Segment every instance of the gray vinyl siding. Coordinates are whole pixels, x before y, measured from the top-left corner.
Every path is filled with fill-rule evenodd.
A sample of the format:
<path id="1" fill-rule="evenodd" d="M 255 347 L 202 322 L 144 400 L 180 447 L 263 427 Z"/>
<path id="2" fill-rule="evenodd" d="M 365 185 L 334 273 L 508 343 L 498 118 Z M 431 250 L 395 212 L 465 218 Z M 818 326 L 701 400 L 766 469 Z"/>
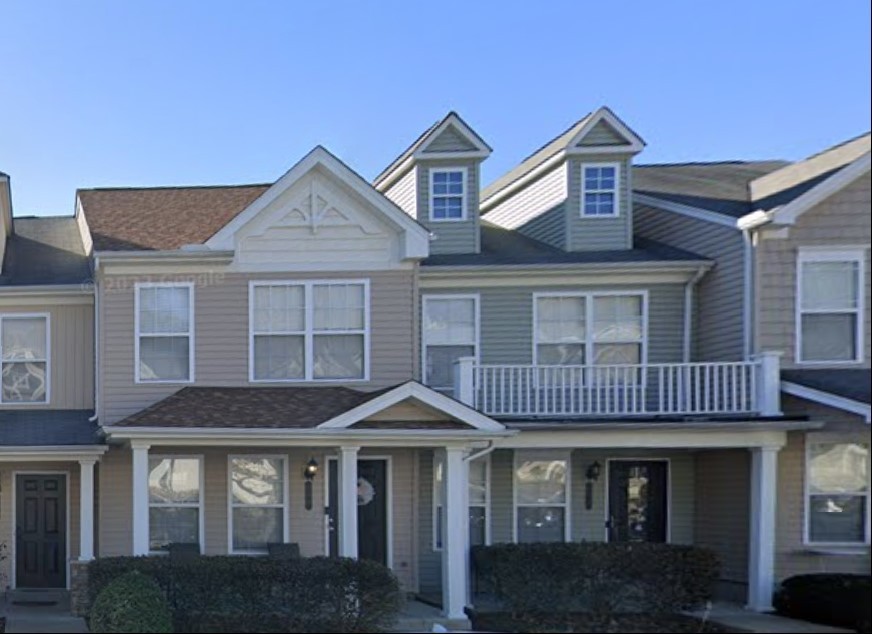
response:
<path id="1" fill-rule="evenodd" d="M 544 212 L 517 228 L 518 231 L 532 238 L 559 248 L 565 248 L 566 205 L 565 201 Z"/>
<path id="2" fill-rule="evenodd" d="M 434 234 L 435 238 L 430 244 L 430 252 L 434 254 L 457 253 L 477 253 L 480 249 L 478 201 L 479 197 L 479 161 L 473 159 L 459 160 L 421 160 L 416 164 L 417 182 L 417 220 Z M 467 169 L 466 196 L 466 221 L 433 222 L 430 217 L 430 169 L 435 168 L 461 168 Z"/>
<path id="3" fill-rule="evenodd" d="M 441 553 L 434 550 L 434 505 L 433 495 L 434 487 L 434 452 L 430 450 L 419 451 L 418 506 L 419 527 L 418 534 L 418 583 L 421 593 L 429 594 L 441 592 Z"/>
<path id="4" fill-rule="evenodd" d="M 417 218 L 417 207 L 416 172 L 413 166 L 398 180 L 388 189 L 384 193 L 385 196 L 413 218 Z"/>
<path id="5" fill-rule="evenodd" d="M 744 294 L 745 252 L 742 233 L 737 229 L 638 204 L 635 207 L 634 222 L 636 235 L 681 248 L 712 259 L 716 264 L 697 284 L 695 291 L 692 356 L 694 361 L 728 361 L 741 360 L 744 355 Z"/>
<path id="6" fill-rule="evenodd" d="M 580 141 L 577 145 L 582 147 L 597 146 L 622 145 L 627 145 L 627 140 L 623 137 L 605 121 L 601 121 L 591 129 Z"/>
<path id="7" fill-rule="evenodd" d="M 653 363 L 681 362 L 683 351 L 684 321 L 684 284 L 659 284 L 645 286 L 608 287 L 598 286 L 587 287 L 547 286 L 538 288 L 522 287 L 496 287 L 476 289 L 465 288 L 422 290 L 423 295 L 478 293 L 480 314 L 480 360 L 487 364 L 532 364 L 533 330 L 533 294 L 544 292 L 568 292 L 625 291 L 629 293 L 648 290 L 648 362 Z"/>
<path id="8" fill-rule="evenodd" d="M 249 386 L 249 280 L 370 279 L 370 381 L 338 382 L 366 390 L 399 384 L 415 376 L 414 321 L 416 294 L 414 269 L 398 271 L 261 274 L 218 274 L 210 281 L 196 284 L 194 290 L 195 312 L 195 385 L 214 386 Z M 115 280 L 108 278 L 100 286 L 102 365 L 101 421 L 108 424 L 134 413 L 174 393 L 186 384 L 135 384 L 134 379 L 134 280 Z M 139 281 L 157 281 L 143 276 Z M 177 276 L 181 281 L 191 277 Z"/>
<path id="9" fill-rule="evenodd" d="M 423 153 L 455 152 L 472 151 L 477 149 L 475 145 L 462 135 L 453 127 L 449 126 L 440 134 L 430 141 Z"/>
<path id="10" fill-rule="evenodd" d="M 567 250 L 574 251 L 620 250 L 632 248 L 632 218 L 633 212 L 630 194 L 630 157 L 626 154 L 596 154 L 589 157 L 571 157 L 568 163 L 568 194 L 566 207 L 567 213 Z M 581 166 L 586 163 L 602 163 L 614 162 L 620 164 L 619 190 L 619 215 L 615 217 L 600 218 L 582 217 L 581 212 Z"/>

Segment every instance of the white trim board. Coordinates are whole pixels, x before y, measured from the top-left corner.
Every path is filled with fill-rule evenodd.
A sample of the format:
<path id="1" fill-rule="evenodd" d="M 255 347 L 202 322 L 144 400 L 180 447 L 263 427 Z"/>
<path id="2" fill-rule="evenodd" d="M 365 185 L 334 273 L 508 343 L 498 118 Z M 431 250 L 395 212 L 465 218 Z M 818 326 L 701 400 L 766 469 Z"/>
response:
<path id="1" fill-rule="evenodd" d="M 567 143 L 566 148 L 568 154 L 579 153 L 620 153 L 629 152 L 634 154 L 643 150 L 646 144 L 643 139 L 619 118 L 607 106 L 602 106 L 591 114 L 576 135 Z M 576 147 L 600 122 L 604 122 L 610 126 L 627 141 L 626 145 L 592 146 Z"/>
<path id="2" fill-rule="evenodd" d="M 866 423 L 872 422 L 872 405 L 867 404 L 851 399 L 789 381 L 781 381 L 780 387 L 782 391 L 788 394 L 824 405 L 849 412 L 864 417 Z"/>
<path id="3" fill-rule="evenodd" d="M 579 217 L 586 220 L 607 219 L 612 219 L 620 217 L 623 211 L 621 207 L 621 192 L 625 185 L 626 176 L 622 163 L 614 161 L 604 162 L 584 161 L 579 166 Z M 586 172 L 587 168 L 610 168 L 614 170 L 614 186 L 610 189 L 594 189 L 589 191 L 586 186 Z M 613 210 L 611 214 L 586 214 L 585 201 L 587 193 L 612 193 Z"/>
<path id="4" fill-rule="evenodd" d="M 466 166 L 442 166 L 429 168 L 427 175 L 428 179 L 428 221 L 434 223 L 450 223 L 465 222 L 469 220 L 469 189 L 468 185 L 469 171 Z M 447 218 L 435 218 L 433 201 L 436 196 L 434 189 L 435 184 L 433 175 L 441 173 L 448 174 L 458 172 L 461 174 L 462 191 L 460 195 L 461 199 L 461 216 L 457 218 L 445 217 Z M 448 198 L 457 196 L 449 194 L 441 194 L 438 196 Z"/>

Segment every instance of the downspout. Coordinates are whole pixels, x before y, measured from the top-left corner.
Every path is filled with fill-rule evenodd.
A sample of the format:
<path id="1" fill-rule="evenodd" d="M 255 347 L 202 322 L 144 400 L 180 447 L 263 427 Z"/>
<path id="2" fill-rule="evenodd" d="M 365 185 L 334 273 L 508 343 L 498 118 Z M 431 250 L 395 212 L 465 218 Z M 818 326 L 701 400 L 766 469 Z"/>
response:
<path id="1" fill-rule="evenodd" d="M 471 462 L 477 459 L 488 455 L 496 449 L 496 445 L 493 440 L 490 440 L 487 447 L 475 453 L 470 454 L 464 458 L 464 461 Z"/>
<path id="2" fill-rule="evenodd" d="M 683 362 L 688 364 L 691 360 L 691 349 L 693 330 L 693 315 L 694 291 L 696 286 L 708 270 L 701 267 L 685 287 L 684 320 Z"/>
<path id="3" fill-rule="evenodd" d="M 744 266 L 743 279 L 743 354 L 744 360 L 750 360 L 754 348 L 753 343 L 755 334 L 754 315 L 754 298 L 756 293 L 755 284 L 755 271 L 754 262 L 755 254 L 754 235 L 748 228 L 742 229 Z"/>

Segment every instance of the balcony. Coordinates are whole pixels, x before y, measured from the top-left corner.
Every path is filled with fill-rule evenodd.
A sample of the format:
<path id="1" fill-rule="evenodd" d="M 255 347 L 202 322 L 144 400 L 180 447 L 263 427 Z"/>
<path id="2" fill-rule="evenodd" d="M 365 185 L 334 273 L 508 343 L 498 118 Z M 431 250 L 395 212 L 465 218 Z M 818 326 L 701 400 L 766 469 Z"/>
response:
<path id="1" fill-rule="evenodd" d="M 472 357 L 456 361 L 454 394 L 461 401 L 488 415 L 498 417 L 601 417 L 780 416 L 779 353 L 763 353 L 752 360 L 735 362 L 672 363 L 596 366 L 549 366 L 525 364 L 509 365 L 478 364 Z"/>

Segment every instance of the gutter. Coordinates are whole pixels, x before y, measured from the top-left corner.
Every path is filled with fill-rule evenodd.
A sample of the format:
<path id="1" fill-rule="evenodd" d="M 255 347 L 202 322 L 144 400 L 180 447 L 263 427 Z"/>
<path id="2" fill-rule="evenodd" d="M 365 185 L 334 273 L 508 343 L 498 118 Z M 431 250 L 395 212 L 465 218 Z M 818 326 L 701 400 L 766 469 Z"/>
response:
<path id="1" fill-rule="evenodd" d="M 230 263 L 235 255 L 233 250 L 213 250 L 206 248 L 200 248 L 188 250 L 184 249 L 176 250 L 150 251 L 94 251 L 95 270 L 99 268 L 101 261 L 109 263 L 150 263 L 154 262 L 171 263 L 185 263 L 190 262 L 224 264 Z"/>
<path id="2" fill-rule="evenodd" d="M 73 296 L 92 295 L 94 291 L 92 286 L 87 280 L 79 284 L 49 285 L 5 286 L 0 286 L 0 295 L 26 295 L 31 296 L 60 295 Z"/>
<path id="3" fill-rule="evenodd" d="M 604 262 L 579 262 L 536 264 L 511 264 L 489 265 L 485 264 L 439 265 L 422 264 L 420 271 L 422 276 L 441 274 L 447 272 L 468 272 L 472 273 L 501 271 L 514 273 L 518 273 L 527 270 L 532 272 L 545 271 L 572 271 L 580 269 L 590 269 L 599 272 L 625 272 L 643 268 L 645 272 L 666 272 L 704 268 L 708 270 L 714 266 L 714 262 L 710 260 L 678 260 L 661 262 L 656 260 L 644 261 L 612 263 Z"/>

